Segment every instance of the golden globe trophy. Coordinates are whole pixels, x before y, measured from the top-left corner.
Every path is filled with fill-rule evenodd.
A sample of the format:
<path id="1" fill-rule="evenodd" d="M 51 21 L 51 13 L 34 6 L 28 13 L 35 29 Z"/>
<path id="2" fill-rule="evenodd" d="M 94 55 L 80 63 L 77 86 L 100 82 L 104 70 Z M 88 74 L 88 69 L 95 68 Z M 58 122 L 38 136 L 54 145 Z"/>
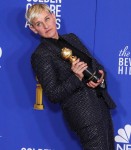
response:
<path id="1" fill-rule="evenodd" d="M 37 82 L 36 87 L 36 103 L 34 105 L 34 109 L 39 110 L 43 110 L 44 108 L 43 104 L 42 103 L 43 90 L 41 86 L 42 85 L 38 83 L 38 79 L 36 77 Z"/>
<path id="2" fill-rule="evenodd" d="M 84 70 L 83 74 L 84 72 L 84 78 L 88 80 L 88 81 L 92 81 L 91 80 L 96 83 L 98 79 L 99 80 L 101 76 L 101 74 L 96 71 L 94 71 L 90 68 L 89 67 L 85 70 Z M 76 56 L 72 56 L 72 50 L 68 48 L 64 47 L 63 49 L 62 47 L 61 55 L 63 59 L 68 60 L 72 63 L 73 62 L 78 58 Z"/>

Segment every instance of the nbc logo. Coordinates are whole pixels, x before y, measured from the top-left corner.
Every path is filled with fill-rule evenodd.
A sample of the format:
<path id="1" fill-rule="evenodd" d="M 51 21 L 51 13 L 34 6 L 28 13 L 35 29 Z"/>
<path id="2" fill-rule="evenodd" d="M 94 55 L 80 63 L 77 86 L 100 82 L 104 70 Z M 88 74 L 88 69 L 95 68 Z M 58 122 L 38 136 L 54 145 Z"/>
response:
<path id="1" fill-rule="evenodd" d="M 115 142 L 117 143 L 116 146 L 116 150 L 131 150 L 130 135 L 131 137 L 131 125 L 127 124 L 127 126 L 126 124 L 124 128 L 120 128 L 118 131 L 118 135 L 115 136 Z"/>

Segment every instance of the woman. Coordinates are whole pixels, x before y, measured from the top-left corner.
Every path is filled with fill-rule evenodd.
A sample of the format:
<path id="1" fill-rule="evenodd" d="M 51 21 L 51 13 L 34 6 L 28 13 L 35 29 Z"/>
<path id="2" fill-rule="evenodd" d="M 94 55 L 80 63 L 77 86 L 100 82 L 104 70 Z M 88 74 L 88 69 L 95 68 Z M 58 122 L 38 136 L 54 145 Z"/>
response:
<path id="1" fill-rule="evenodd" d="M 72 34 L 59 35 L 57 31 L 56 24 L 56 18 L 49 8 L 47 4 L 36 4 L 31 6 L 26 13 L 26 18 L 29 24 L 29 28 L 35 33 L 40 35 L 42 39 L 41 42 L 33 54 L 32 53 L 31 61 L 33 69 L 38 79 L 44 90 L 44 92 L 50 101 L 54 103 L 60 103 L 63 113 L 71 129 L 76 132 L 80 140 L 84 150 L 114 150 L 114 142 L 112 122 L 110 113 L 110 109 L 115 108 L 115 104 L 112 100 L 108 94 L 106 89 L 102 86 L 105 81 L 105 72 L 103 68 L 90 54 L 87 49 L 79 39 L 76 35 Z M 64 60 L 61 55 L 61 50 L 65 47 L 70 49 L 73 51 L 73 55 L 76 55 L 78 58 L 71 64 L 68 60 Z M 101 77 L 95 83 L 93 80 L 89 80 L 85 77 L 83 72 L 89 68 L 93 70 L 93 71 L 98 70 Z"/>

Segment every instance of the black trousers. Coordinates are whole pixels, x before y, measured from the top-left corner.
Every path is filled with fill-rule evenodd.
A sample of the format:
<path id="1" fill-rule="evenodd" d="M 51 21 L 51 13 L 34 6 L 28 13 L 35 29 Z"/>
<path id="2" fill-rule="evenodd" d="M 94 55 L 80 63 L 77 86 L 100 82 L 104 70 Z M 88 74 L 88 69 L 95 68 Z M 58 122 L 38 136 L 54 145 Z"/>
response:
<path id="1" fill-rule="evenodd" d="M 100 101 L 101 106 L 101 110 L 103 117 L 101 121 L 96 124 L 88 126 L 85 127 L 81 129 L 76 132 L 80 139 L 81 143 L 83 147 L 83 150 L 115 150 L 114 145 L 114 132 L 112 122 L 111 115 L 109 109 L 108 110 L 107 106 L 103 100 L 104 99 L 99 99 Z"/>

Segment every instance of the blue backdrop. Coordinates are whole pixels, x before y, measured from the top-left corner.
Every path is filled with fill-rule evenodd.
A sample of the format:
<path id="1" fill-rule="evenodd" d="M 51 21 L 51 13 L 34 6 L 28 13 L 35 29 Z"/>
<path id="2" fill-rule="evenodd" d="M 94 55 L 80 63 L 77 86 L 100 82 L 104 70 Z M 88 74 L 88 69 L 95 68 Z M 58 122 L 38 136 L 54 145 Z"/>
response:
<path id="1" fill-rule="evenodd" d="M 57 20 L 57 26 L 60 34 L 73 32 L 78 35 L 91 52 L 104 66 L 107 72 L 108 91 L 117 104 L 117 109 L 112 112 L 115 132 L 115 136 L 114 137 L 116 150 L 131 150 L 131 142 L 130 138 L 131 132 L 131 116 L 130 118 L 131 111 L 130 106 L 131 108 L 131 92 L 130 88 L 131 80 L 131 7 L 131 0 L 85 0 L 81 1 L 77 0 L 26 0 L 22 1 L 10 0 L 2 0 L 0 7 L 0 86 L 0 150 L 77 150 L 81 150 L 80 144 L 75 135 L 69 129 L 63 118 L 59 105 L 50 103 L 45 97 L 43 98 L 44 106 L 44 110 L 36 110 L 33 108 L 36 98 L 36 81 L 30 63 L 30 56 L 39 43 L 39 38 L 28 29 L 24 16 L 27 8 L 34 3 L 45 3 L 49 4 L 52 10 L 56 14 Z"/>

